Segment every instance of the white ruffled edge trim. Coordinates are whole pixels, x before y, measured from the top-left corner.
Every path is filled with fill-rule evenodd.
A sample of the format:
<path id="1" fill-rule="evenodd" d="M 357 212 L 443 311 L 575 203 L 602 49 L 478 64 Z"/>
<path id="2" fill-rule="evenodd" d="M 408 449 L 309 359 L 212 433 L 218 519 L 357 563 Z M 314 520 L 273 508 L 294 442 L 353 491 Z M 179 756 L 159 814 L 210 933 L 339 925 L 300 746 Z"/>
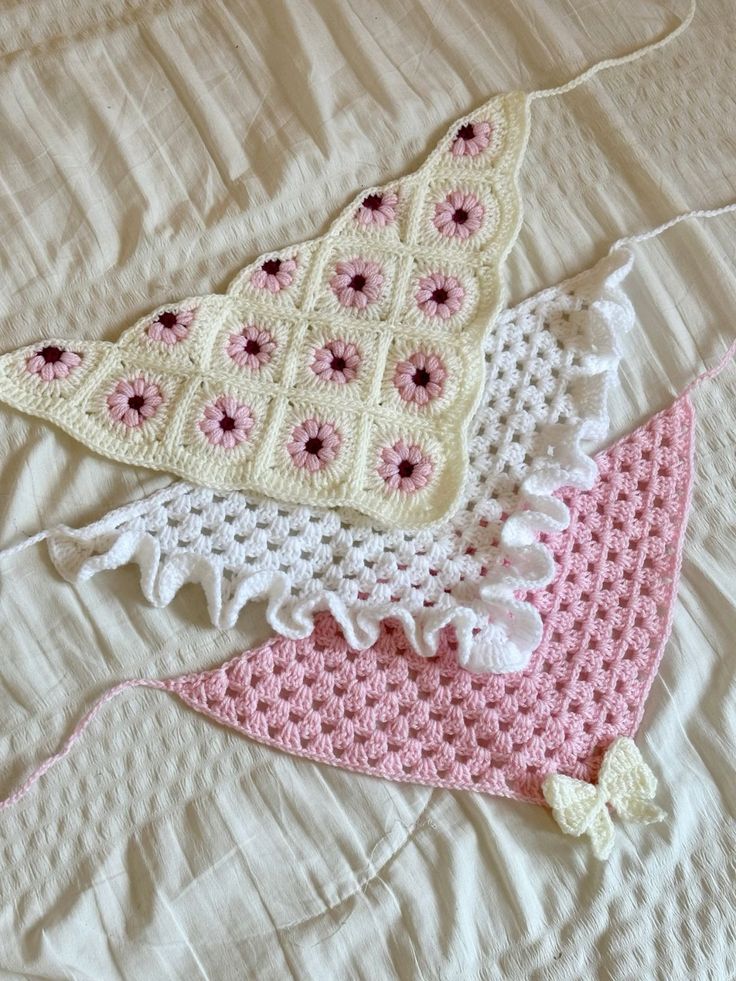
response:
<path id="1" fill-rule="evenodd" d="M 153 606 L 166 607 L 185 583 L 201 584 L 214 626 L 231 628 L 250 601 L 267 600 L 266 618 L 280 636 L 298 640 L 312 633 L 314 614 L 328 609 L 340 625 L 349 644 L 361 650 L 377 642 L 381 622 L 390 617 L 401 622 L 411 646 L 424 657 L 437 653 L 440 632 L 447 626 L 455 627 L 459 662 L 470 670 L 502 673 L 521 670 L 543 637 L 540 614 L 530 603 L 516 599 L 515 592 L 544 587 L 553 576 L 554 564 L 549 548 L 537 540 L 538 533 L 563 530 L 569 524 L 568 508 L 553 494 L 565 485 L 589 490 L 598 475 L 595 461 L 583 448 L 583 441 L 602 438 L 608 431 L 607 394 L 621 358 L 619 339 L 634 323 L 633 307 L 619 285 L 632 267 L 633 255 L 621 247 L 589 270 L 531 298 L 514 309 L 539 303 L 548 294 L 573 287 L 599 270 L 602 279 L 600 296 L 590 302 L 591 329 L 596 331 L 594 354 L 586 353 L 578 378 L 590 382 L 591 412 L 577 427 L 564 429 L 564 437 L 554 443 L 554 455 L 535 466 L 522 483 L 519 507 L 506 521 L 501 535 L 511 561 L 510 571 L 502 581 L 482 587 L 476 602 L 446 610 L 429 608 L 416 615 L 390 604 L 349 607 L 333 592 L 294 601 L 288 577 L 277 571 L 244 573 L 225 602 L 221 570 L 197 553 L 179 553 L 169 558 L 162 557 L 158 540 L 145 531 L 115 531 L 118 527 L 162 500 L 174 498 L 192 489 L 185 483 L 164 489 L 136 503 L 117 509 L 96 523 L 77 530 L 61 526 L 51 531 L 48 538 L 49 556 L 60 574 L 69 582 L 84 582 L 100 571 L 115 569 L 134 561 L 139 567 L 142 593 Z"/>

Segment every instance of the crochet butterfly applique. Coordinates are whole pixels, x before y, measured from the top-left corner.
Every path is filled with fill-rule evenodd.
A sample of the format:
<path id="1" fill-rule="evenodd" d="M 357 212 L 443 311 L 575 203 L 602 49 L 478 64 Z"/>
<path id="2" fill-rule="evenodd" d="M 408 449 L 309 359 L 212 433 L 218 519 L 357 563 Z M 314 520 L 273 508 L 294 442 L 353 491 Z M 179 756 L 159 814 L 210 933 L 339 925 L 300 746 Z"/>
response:
<path id="1" fill-rule="evenodd" d="M 394 183 L 362 192 L 321 237 L 258 258 L 238 274 L 225 294 L 194 297 L 161 307 L 124 332 L 116 343 L 50 338 L 0 357 L 0 399 L 23 411 L 51 421 L 95 451 L 118 461 L 170 472 L 219 491 L 242 489 L 293 503 L 353 509 L 388 527 L 415 528 L 443 518 L 457 502 L 468 469 L 468 430 L 484 381 L 483 345 L 501 304 L 500 271 L 522 220 L 517 176 L 528 134 L 528 96 L 514 93 L 499 96 L 453 125 L 419 169 Z"/>

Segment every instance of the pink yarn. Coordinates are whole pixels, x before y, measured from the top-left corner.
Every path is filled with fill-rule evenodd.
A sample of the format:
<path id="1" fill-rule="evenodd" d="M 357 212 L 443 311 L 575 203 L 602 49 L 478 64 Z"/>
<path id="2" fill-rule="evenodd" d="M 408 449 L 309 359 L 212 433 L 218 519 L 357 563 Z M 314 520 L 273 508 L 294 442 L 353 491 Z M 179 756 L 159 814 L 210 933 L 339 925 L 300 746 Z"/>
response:
<path id="1" fill-rule="evenodd" d="M 121 683 L 111 688 L 99 698 L 77 724 L 70 735 L 57 753 L 49 757 L 33 771 L 19 787 L 7 797 L 0 801 L 0 811 L 9 808 L 23 798 L 41 777 L 57 763 L 66 757 L 70 751 L 99 713 L 103 706 L 123 692 L 133 688 L 142 687 L 161 689 L 167 688 L 167 682 L 143 679 L 133 679 Z"/>
<path id="2" fill-rule="evenodd" d="M 277 345 L 271 333 L 255 324 L 245 324 L 239 333 L 230 335 L 226 349 L 227 355 L 241 368 L 245 368 L 257 373 L 270 362 Z"/>
<path id="3" fill-rule="evenodd" d="M 337 457 L 342 441 L 341 435 L 332 423 L 310 418 L 293 428 L 290 441 L 287 445 L 287 449 L 296 467 L 307 470 L 312 473 L 316 472 L 326 467 Z"/>
<path id="4" fill-rule="evenodd" d="M 158 385 L 141 375 L 132 379 L 120 379 L 115 388 L 107 397 L 107 403 L 110 414 L 114 420 L 129 428 L 137 428 L 143 425 L 156 414 L 164 399 Z"/>
<path id="5" fill-rule="evenodd" d="M 297 264 L 295 259 L 291 258 L 285 259 L 274 257 L 264 261 L 259 269 L 253 272 L 250 278 L 253 286 L 259 289 L 264 289 L 274 294 L 291 286 L 296 276 Z"/>
<path id="6" fill-rule="evenodd" d="M 415 295 L 418 306 L 427 317 L 445 320 L 455 315 L 462 307 L 465 295 L 465 291 L 456 277 L 445 275 L 441 273 L 434 273 L 419 280 L 419 287 Z"/>
<path id="7" fill-rule="evenodd" d="M 489 146 L 493 129 L 489 121 L 477 121 L 463 124 L 459 129 L 453 142 L 451 149 L 453 156 L 458 157 L 464 156 L 475 157 Z"/>
<path id="8" fill-rule="evenodd" d="M 199 428 L 211 445 L 229 450 L 234 448 L 240 443 L 246 440 L 254 425 L 253 413 L 247 405 L 239 403 L 236 399 L 231 396 L 223 395 L 205 406 L 202 419 L 198 423 Z"/>
<path id="9" fill-rule="evenodd" d="M 402 439 L 391 446 L 384 447 L 381 451 L 377 472 L 391 489 L 406 494 L 414 493 L 427 485 L 434 471 L 434 466 L 430 457 L 424 454 L 421 447 L 415 444 L 406 444 Z"/>
<path id="10" fill-rule="evenodd" d="M 330 286 L 342 307 L 362 310 L 373 304 L 380 298 L 384 284 L 384 274 L 378 263 L 358 257 L 341 261 L 336 264 L 335 271 L 330 280 Z"/>
<path id="11" fill-rule="evenodd" d="M 604 750 L 619 736 L 634 736 L 670 630 L 692 482 L 693 412 L 688 393 L 596 458 L 600 476 L 591 491 L 569 490 L 561 494 L 571 511 L 569 528 L 547 537 L 556 565 L 556 576 L 546 589 L 530 596 L 545 622 L 543 640 L 525 671 L 502 675 L 475 674 L 457 665 L 453 631 L 445 631 L 438 656 L 428 659 L 415 655 L 398 625 L 386 621 L 378 641 L 364 652 L 350 649 L 329 613 L 319 614 L 312 636 L 300 641 L 277 638 L 214 669 L 160 681 L 135 680 L 119 684 L 103 695 L 77 726 L 58 753 L 46 761 L 0 806 L 0 810 L 20 800 L 47 770 L 66 755 L 105 703 L 131 687 L 151 687 L 171 691 L 194 709 L 258 741 L 302 757 L 389 779 L 452 789 L 469 789 L 543 804 L 542 782 L 552 772 L 594 782 Z"/>
<path id="12" fill-rule="evenodd" d="M 53 345 L 47 345 L 35 352 L 26 362 L 26 368 L 29 373 L 39 375 L 44 382 L 49 382 L 59 379 L 64 379 L 76 368 L 81 364 L 82 359 L 79 354 Z"/>
<path id="13" fill-rule="evenodd" d="M 404 401 L 413 403 L 418 406 L 424 406 L 442 394 L 447 376 L 447 372 L 441 358 L 436 354 L 419 351 L 410 355 L 408 359 L 400 361 L 396 366 L 393 378 L 393 383 Z"/>
<path id="14" fill-rule="evenodd" d="M 361 358 L 358 348 L 352 343 L 339 339 L 335 339 L 318 348 L 314 353 L 310 367 L 312 371 L 321 381 L 330 382 L 340 385 L 349 383 L 357 379 Z"/>
<path id="15" fill-rule="evenodd" d="M 485 213 L 484 207 L 474 194 L 460 190 L 456 190 L 447 195 L 443 201 L 436 204 L 433 222 L 438 231 L 443 235 L 452 238 L 457 238 L 462 241 L 475 234 L 482 226 Z"/>

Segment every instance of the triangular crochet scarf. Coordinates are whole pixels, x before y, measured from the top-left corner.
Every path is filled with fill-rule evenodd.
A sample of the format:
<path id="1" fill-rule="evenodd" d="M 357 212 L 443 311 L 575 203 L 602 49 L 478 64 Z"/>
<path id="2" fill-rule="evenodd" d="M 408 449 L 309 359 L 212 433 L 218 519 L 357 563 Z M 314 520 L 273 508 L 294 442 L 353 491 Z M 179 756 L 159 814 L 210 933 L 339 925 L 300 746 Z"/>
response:
<path id="1" fill-rule="evenodd" d="M 524 672 L 493 676 L 471 672 L 458 665 L 453 632 L 444 631 L 437 658 L 418 658 L 395 623 L 384 623 L 377 643 L 362 653 L 348 646 L 332 616 L 319 614 L 313 635 L 301 641 L 276 638 L 209 671 L 186 674 L 164 684 L 193 708 L 256 739 L 295 754 L 378 776 L 451 789 L 468 789 L 542 803 L 542 783 L 550 773 L 561 772 L 587 782 L 595 778 L 603 749 L 616 737 L 634 734 L 669 632 L 692 480 L 693 411 L 685 396 L 596 458 L 600 476 L 591 490 L 565 493 L 571 517 L 568 530 L 548 536 L 556 567 L 553 583 L 530 598 L 543 617 L 544 638 Z"/>
<path id="2" fill-rule="evenodd" d="M 527 139 L 529 107 L 534 98 L 568 91 L 604 67 L 633 60 L 679 34 L 691 21 L 694 8 L 668 37 L 624 57 L 603 62 L 566 85 L 546 92 L 502 94 L 456 122 L 417 171 L 389 185 L 361 192 L 322 237 L 261 256 L 237 275 L 225 294 L 194 297 L 158 309 L 124 332 L 115 344 L 49 337 L 0 358 L 0 400 L 54 423 L 87 446 L 112 459 L 170 472 L 219 491 L 242 489 L 296 504 L 346 508 L 369 516 L 382 527 L 418 528 L 444 518 L 454 509 L 465 484 L 470 452 L 468 432 L 484 383 L 484 343 L 502 302 L 501 269 L 519 228 L 521 208 L 517 177 Z"/>
<path id="3" fill-rule="evenodd" d="M 349 647 L 331 615 L 319 614 L 312 636 L 302 640 L 274 639 L 215 668 L 158 681 L 137 678 L 111 688 L 82 719 L 60 751 L 41 765 L 0 807 L 7 808 L 23 797 L 45 771 L 66 755 L 105 703 L 130 687 L 150 687 L 174 693 L 190 707 L 258 741 L 302 757 L 393 780 L 481 792 L 541 804 L 547 801 L 566 833 L 590 835 L 596 856 L 606 858 L 614 842 L 609 804 L 625 819 L 651 822 L 664 816 L 652 801 L 657 782 L 632 743 L 670 631 L 690 499 L 693 468 L 694 412 L 690 397 L 691 385 L 674 403 L 595 458 L 599 476 L 590 490 L 569 490 L 562 494 L 571 515 L 568 529 L 547 536 L 557 572 L 551 585 L 530 597 L 544 621 L 543 640 L 525 671 L 506 675 L 475 674 L 458 665 L 452 630 L 443 632 L 438 657 L 423 660 L 411 650 L 399 625 L 386 622 L 376 643 L 362 652 Z M 719 366 L 697 380 L 716 374 L 736 350 L 735 343 Z"/>

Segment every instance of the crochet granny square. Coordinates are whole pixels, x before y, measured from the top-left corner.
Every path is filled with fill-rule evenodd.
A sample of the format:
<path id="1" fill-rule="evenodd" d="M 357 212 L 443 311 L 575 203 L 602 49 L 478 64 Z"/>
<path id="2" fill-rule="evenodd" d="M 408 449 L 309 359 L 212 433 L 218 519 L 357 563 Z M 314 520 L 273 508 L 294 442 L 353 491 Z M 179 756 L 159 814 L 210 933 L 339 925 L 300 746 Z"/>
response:
<path id="1" fill-rule="evenodd" d="M 386 527 L 416 528 L 448 515 L 459 498 L 468 467 L 468 427 L 480 397 L 484 376 L 483 344 L 501 303 L 500 269 L 521 223 L 517 175 L 527 138 L 528 99 L 518 93 L 499 96 L 455 125 L 416 172 L 388 186 L 364 191 L 338 218 L 323 237 L 263 256 L 240 272 L 225 294 L 196 297 L 159 308 L 126 331 L 116 343 L 48 339 L 0 358 L 0 400 L 51 421 L 94 450 L 116 460 L 170 472 L 216 490 L 249 490 L 280 501 L 361 511 Z"/>

